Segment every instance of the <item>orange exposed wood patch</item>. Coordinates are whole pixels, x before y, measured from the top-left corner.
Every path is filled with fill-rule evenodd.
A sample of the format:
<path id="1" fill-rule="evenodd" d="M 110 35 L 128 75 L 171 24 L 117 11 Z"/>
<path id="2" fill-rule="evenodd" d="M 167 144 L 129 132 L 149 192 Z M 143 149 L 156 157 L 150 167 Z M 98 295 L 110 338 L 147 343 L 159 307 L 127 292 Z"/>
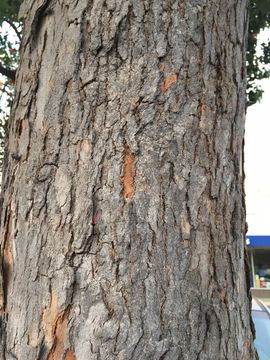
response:
<path id="1" fill-rule="evenodd" d="M 48 360 L 60 360 L 64 352 L 65 347 L 66 331 L 69 313 L 69 311 L 68 310 L 64 310 L 57 316 L 54 329 L 54 343 L 48 357 Z M 68 359 L 71 360 L 75 358 L 73 357 Z"/>
<path id="2" fill-rule="evenodd" d="M 76 356 L 75 356 L 74 352 L 73 352 L 69 350 L 66 355 L 65 360 L 77 360 Z"/>
<path id="3" fill-rule="evenodd" d="M 175 73 L 173 73 L 169 75 L 164 79 L 162 86 L 161 84 L 161 90 L 163 93 L 167 91 L 177 80 L 178 79 L 178 75 Z"/>
<path id="4" fill-rule="evenodd" d="M 122 178 L 123 188 L 123 195 L 126 200 L 132 198 L 134 194 L 135 188 L 134 182 L 135 178 L 136 171 L 135 166 L 135 158 L 134 154 L 132 154 L 128 146 L 126 145 L 125 144 L 124 151 L 124 174 Z"/>
<path id="5" fill-rule="evenodd" d="M 64 353 L 65 348 L 66 330 L 68 321 L 69 313 L 69 309 L 66 309 L 60 312 L 58 311 L 57 306 L 58 299 L 56 294 L 53 291 L 51 295 L 51 300 L 50 307 L 44 310 L 42 316 L 42 324 L 45 337 L 45 341 L 47 344 L 52 346 L 50 352 L 48 356 L 48 360 L 56 360 L 61 359 Z M 65 358 L 71 360 L 76 358 L 69 357 L 70 358 Z"/>

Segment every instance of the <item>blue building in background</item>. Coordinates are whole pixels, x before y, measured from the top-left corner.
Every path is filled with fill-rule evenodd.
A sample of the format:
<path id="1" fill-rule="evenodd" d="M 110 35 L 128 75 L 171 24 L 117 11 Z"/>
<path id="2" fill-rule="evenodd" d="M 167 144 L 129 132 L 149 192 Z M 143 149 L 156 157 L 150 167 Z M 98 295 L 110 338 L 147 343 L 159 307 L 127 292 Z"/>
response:
<path id="1" fill-rule="evenodd" d="M 270 289 L 270 236 L 254 236 L 246 235 L 246 242 L 248 250 L 249 258 L 250 262 L 251 278 L 251 287 L 256 288 L 265 288 Z"/>

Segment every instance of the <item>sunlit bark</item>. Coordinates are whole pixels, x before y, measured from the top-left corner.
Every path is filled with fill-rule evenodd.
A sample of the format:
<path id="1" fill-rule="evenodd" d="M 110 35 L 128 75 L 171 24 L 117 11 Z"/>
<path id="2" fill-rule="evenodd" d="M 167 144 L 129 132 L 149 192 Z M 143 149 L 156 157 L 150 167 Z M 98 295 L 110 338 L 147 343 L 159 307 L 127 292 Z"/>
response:
<path id="1" fill-rule="evenodd" d="M 15 100 L 9 138 L 1 221 L 3 280 L 2 313 L 2 359 L 136 360 L 255 359 L 250 328 L 249 302 L 244 263 L 244 233 L 245 215 L 243 199 L 241 160 L 245 106 L 245 44 L 247 4 L 245 0 L 172 1 L 151 0 L 39 1 L 27 0 L 21 12 L 25 22 Z"/>

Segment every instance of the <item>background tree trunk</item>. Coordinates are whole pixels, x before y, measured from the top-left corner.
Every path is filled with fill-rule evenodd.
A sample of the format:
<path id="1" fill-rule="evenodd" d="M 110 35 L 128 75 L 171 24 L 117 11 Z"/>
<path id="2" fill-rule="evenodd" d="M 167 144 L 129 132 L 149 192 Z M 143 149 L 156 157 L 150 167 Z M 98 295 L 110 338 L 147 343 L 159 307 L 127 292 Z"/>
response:
<path id="1" fill-rule="evenodd" d="M 3 281 L 2 312 L 2 359 L 131 360 L 255 359 L 250 326 L 249 302 L 244 262 L 245 219 L 241 160 L 245 107 L 245 38 L 247 23 L 247 0 L 192 0 L 184 1 L 166 0 L 96 0 L 92 1 L 28 0 L 22 5 L 21 14 L 25 19 L 25 29 L 21 51 L 21 62 L 17 77 L 17 87 L 7 151 L 1 222 Z"/>

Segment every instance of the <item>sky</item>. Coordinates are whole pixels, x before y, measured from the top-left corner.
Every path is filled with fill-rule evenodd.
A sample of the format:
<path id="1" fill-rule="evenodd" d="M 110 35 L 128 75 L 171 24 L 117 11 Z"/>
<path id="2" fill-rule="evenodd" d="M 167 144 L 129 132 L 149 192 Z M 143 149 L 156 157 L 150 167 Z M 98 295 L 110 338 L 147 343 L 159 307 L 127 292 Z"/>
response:
<path id="1" fill-rule="evenodd" d="M 246 178 L 245 183 L 246 203 L 248 230 L 248 235 L 270 235 L 270 163 L 269 159 L 270 153 L 270 95 L 270 78 L 259 82 L 264 91 L 262 99 L 260 102 L 248 107 L 246 119 L 245 136 L 245 161 L 244 165 Z M 257 50 L 259 56 L 260 54 L 260 43 L 269 41 L 270 37 L 270 29 L 265 29 L 260 35 Z"/>
<path id="2" fill-rule="evenodd" d="M 248 232 L 249 235 L 270 235 L 270 148 L 270 80 L 266 80 L 261 83 L 264 90 L 262 101 L 248 108 L 246 121 L 245 140 L 245 169 L 246 179 L 245 183 L 246 199 L 247 212 Z"/>

